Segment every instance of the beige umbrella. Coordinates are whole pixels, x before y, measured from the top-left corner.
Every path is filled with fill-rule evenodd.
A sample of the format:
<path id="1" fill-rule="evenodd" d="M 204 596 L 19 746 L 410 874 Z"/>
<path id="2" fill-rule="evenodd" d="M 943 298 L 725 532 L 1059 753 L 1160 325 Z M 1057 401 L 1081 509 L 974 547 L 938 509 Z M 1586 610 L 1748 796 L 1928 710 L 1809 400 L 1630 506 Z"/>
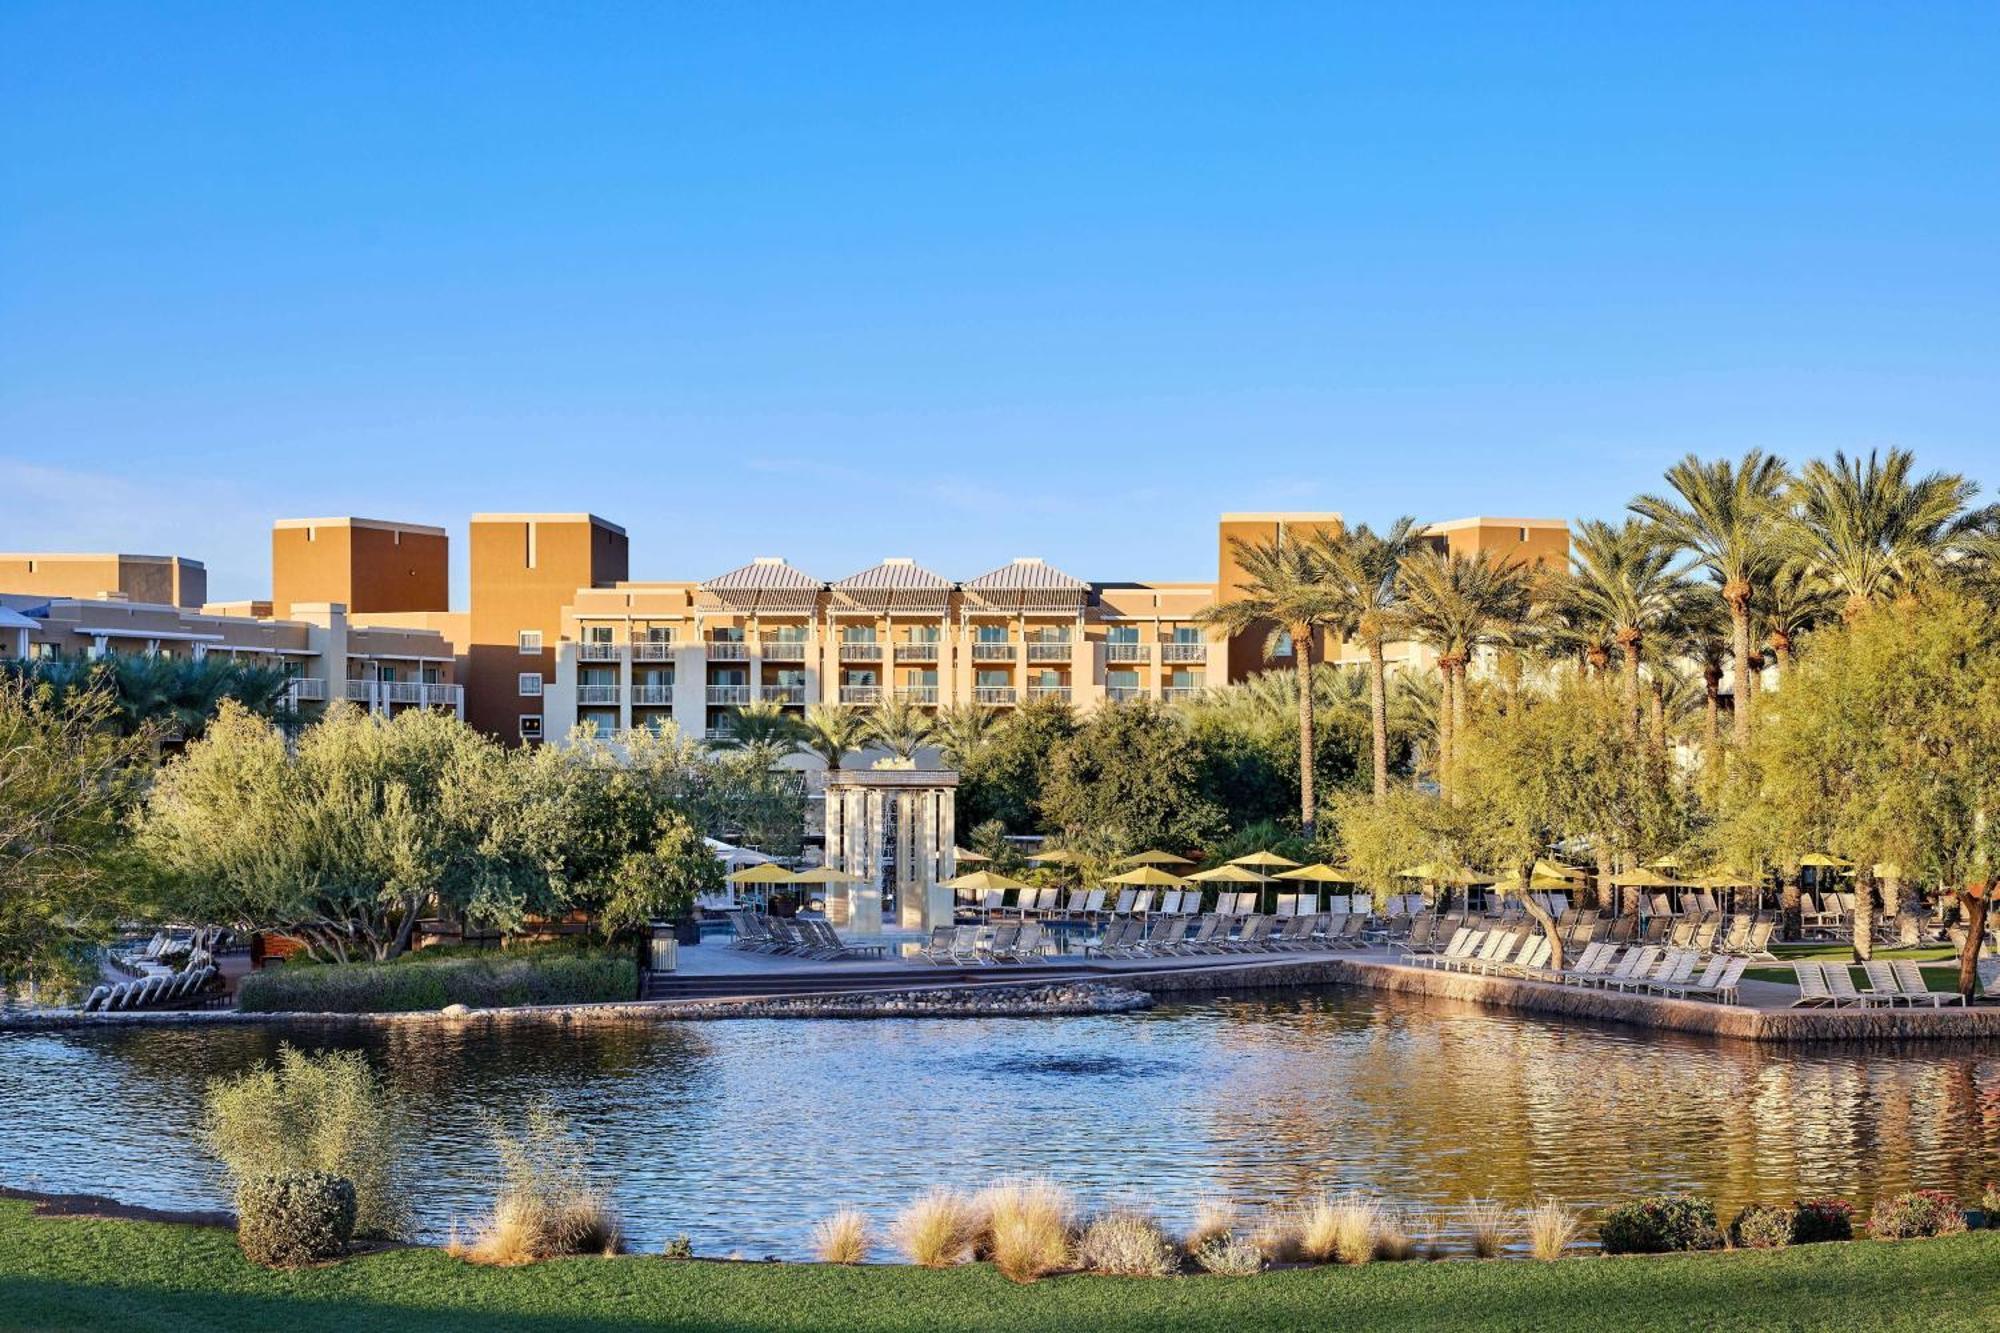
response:
<path id="1" fill-rule="evenodd" d="M 834 867 L 822 865 L 798 873 L 789 877 L 790 883 L 827 885 L 840 884 L 863 883 L 869 882 L 866 876 L 844 871 Z"/>
<path id="2" fill-rule="evenodd" d="M 989 863 L 992 858 L 978 852 L 954 847 L 953 852 L 954 861 L 969 864 L 982 864 Z"/>
<path id="3" fill-rule="evenodd" d="M 958 876 L 945 882 L 943 886 L 959 891 L 980 892 L 995 890 L 1016 890 L 1032 887 L 1021 881 L 992 871 L 981 870 Z"/>
<path id="4" fill-rule="evenodd" d="M 1695 882 L 1706 888 L 1735 888 L 1752 887 L 1755 882 L 1751 876 L 1730 864 L 1722 863 L 1698 872 L 1694 877 Z"/>
<path id="5" fill-rule="evenodd" d="M 1669 854 L 1644 864 L 1649 868 L 1657 870 L 1670 870 L 1683 868 L 1683 860 L 1677 855 Z"/>
<path id="6" fill-rule="evenodd" d="M 794 882 L 794 875 L 774 862 L 763 862 L 730 873 L 724 877 L 728 882 L 736 884 L 769 884 Z"/>
<path id="7" fill-rule="evenodd" d="M 1163 871 L 1154 866 L 1149 865 L 1129 870 L 1118 875 L 1107 877 L 1103 883 L 1147 887 L 1181 887 L 1188 883 L 1187 879 Z"/>
<path id="8" fill-rule="evenodd" d="M 1261 884 L 1266 881 L 1260 876 L 1232 863 L 1193 873 L 1187 877 L 1191 880 L 1209 883 L 1215 882 L 1230 883 Z"/>
<path id="9" fill-rule="evenodd" d="M 1806 867 L 1849 870 L 1853 868 L 1854 863 L 1831 854 L 1814 852 L 1799 857 L 1799 866 Z"/>
<path id="10" fill-rule="evenodd" d="M 1585 873 L 1579 868 L 1567 866 L 1544 859 L 1539 859 L 1533 864 L 1532 875 L 1573 881 L 1582 879 Z"/>
<path id="11" fill-rule="evenodd" d="M 1672 889 L 1687 887 L 1682 883 L 1662 876 L 1643 866 L 1611 876 L 1610 883 L 1617 887 L 1630 887 Z"/>
<path id="12" fill-rule="evenodd" d="M 1148 850 L 1123 858 L 1115 864 L 1121 867 L 1144 865 L 1166 866 L 1171 865 L 1193 865 L 1189 858 L 1179 856 L 1160 850 Z"/>
<path id="13" fill-rule="evenodd" d="M 1081 853 L 1069 849 L 1055 848 L 1025 858 L 1037 863 L 1068 865 L 1082 865 L 1089 859 Z"/>
<path id="14" fill-rule="evenodd" d="M 1269 868 L 1296 868 L 1300 863 L 1267 850 L 1262 850 L 1231 859 L 1227 864 Z"/>
<path id="15" fill-rule="evenodd" d="M 1359 882 L 1358 878 L 1349 868 L 1329 866 L 1323 863 L 1317 863 L 1279 872 L 1274 878 L 1317 883 L 1331 883 L 1354 884 Z"/>

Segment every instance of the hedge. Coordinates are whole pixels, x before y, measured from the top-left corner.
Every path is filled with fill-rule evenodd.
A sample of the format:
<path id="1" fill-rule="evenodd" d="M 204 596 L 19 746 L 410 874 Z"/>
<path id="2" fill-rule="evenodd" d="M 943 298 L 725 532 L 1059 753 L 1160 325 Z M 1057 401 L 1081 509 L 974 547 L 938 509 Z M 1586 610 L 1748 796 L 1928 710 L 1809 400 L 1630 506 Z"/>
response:
<path id="1" fill-rule="evenodd" d="M 637 997 L 637 966 L 630 957 L 543 954 L 521 958 L 502 955 L 434 961 L 336 965 L 290 964 L 257 972 L 245 978 L 239 992 L 239 1008 L 254 1012 L 396 1012 L 433 1010 L 460 1003 L 473 1008 L 622 1001 Z"/>

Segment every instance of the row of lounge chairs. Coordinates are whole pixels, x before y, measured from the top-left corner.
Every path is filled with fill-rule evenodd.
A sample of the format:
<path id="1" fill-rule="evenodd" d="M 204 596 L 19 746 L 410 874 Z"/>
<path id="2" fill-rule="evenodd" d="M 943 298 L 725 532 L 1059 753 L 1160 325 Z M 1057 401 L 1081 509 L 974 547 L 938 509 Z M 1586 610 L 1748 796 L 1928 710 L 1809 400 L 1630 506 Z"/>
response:
<path id="1" fill-rule="evenodd" d="M 1441 970 L 1507 976 L 1539 981 L 1735 1003 L 1748 957 L 1715 953 L 1705 957 L 1696 950 L 1647 945 L 1624 946 L 1610 941 L 1591 942 L 1567 967 L 1552 969 L 1553 944 L 1545 932 L 1501 929 L 1483 931 L 1461 925 L 1440 953 L 1405 953 L 1404 963 Z"/>
<path id="2" fill-rule="evenodd" d="M 927 944 L 918 950 L 917 956 L 928 962 L 939 965 L 1016 964 L 1038 961 L 1047 954 L 1050 942 L 1040 922 L 1029 921 L 1016 924 L 1000 924 L 989 927 L 963 924 L 949 927 L 935 927 Z"/>
<path id="3" fill-rule="evenodd" d="M 843 941 L 828 923 L 807 917 L 792 918 L 768 917 L 745 908 L 725 912 L 734 932 L 730 948 L 824 960 L 884 956 L 886 946 L 875 944 L 854 944 Z"/>
<path id="4" fill-rule="evenodd" d="M 1085 945 L 1086 957 L 1131 958 L 1319 950 L 1363 946 L 1368 917 L 1358 913 L 1323 913 L 1290 917 L 1253 912 L 1241 916 L 1209 912 L 1193 923 L 1179 918 L 1157 924 L 1150 932 L 1138 922 L 1111 922 L 1102 938 Z"/>
<path id="5" fill-rule="evenodd" d="M 1800 962 L 1793 964 L 1800 992 L 1794 1007 L 1817 1007 L 1925 1005 L 1933 1008 L 1964 1003 L 1964 997 L 1956 992 L 1932 992 L 1917 962 L 1908 960 L 1870 961 L 1861 965 L 1868 983 L 1865 989 L 1856 986 L 1847 963 Z"/>
<path id="6" fill-rule="evenodd" d="M 1107 917 L 1200 916 L 1206 891 L 1199 889 L 1124 889 L 1114 895 L 1106 890 L 1045 888 L 1015 891 L 1015 901 L 1008 902 L 1009 890 L 989 890 L 966 912 L 988 922 L 1007 918 L 1094 922 Z M 1285 917 L 1317 915 L 1321 910 L 1322 895 L 1316 892 L 1282 892 L 1276 895 L 1274 915 Z M 1262 890 L 1218 892 L 1214 912 L 1237 917 L 1261 911 Z M 1335 915 L 1372 913 L 1374 904 L 1369 894 L 1328 894 L 1325 910 Z M 1408 914 L 1412 903 L 1421 907 L 1421 895 L 1398 895 L 1387 905 L 1390 915 Z"/>
<path id="7" fill-rule="evenodd" d="M 118 1012 L 162 1008 L 183 1008 L 203 1004 L 218 987 L 220 974 L 216 966 L 211 962 L 176 973 L 157 972 L 134 981 L 96 986 L 81 1006 L 84 1012 Z"/>

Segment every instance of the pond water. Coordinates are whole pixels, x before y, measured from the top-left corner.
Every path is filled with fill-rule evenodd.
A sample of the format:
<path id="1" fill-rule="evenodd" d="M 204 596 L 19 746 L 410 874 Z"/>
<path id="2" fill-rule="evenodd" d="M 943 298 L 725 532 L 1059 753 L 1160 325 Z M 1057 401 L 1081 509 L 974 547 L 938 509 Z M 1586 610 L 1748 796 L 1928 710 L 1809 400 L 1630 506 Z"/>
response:
<path id="1" fill-rule="evenodd" d="M 352 1044 L 367 1052 L 416 1110 L 415 1202 L 426 1237 L 474 1220 L 489 1206 L 494 1175 L 483 1120 L 547 1094 L 585 1128 L 637 1248 L 686 1232 L 701 1253 L 803 1257 L 812 1221 L 843 1204 L 884 1217 L 932 1183 L 976 1186 L 1007 1174 L 1042 1173 L 1073 1185 L 1089 1203 L 1141 1202 L 1170 1223 L 1184 1222 L 1200 1199 L 1223 1196 L 1254 1206 L 1350 1187 L 1375 1191 L 1405 1206 L 1451 1205 L 1475 1194 L 1520 1203 L 1545 1193 L 1587 1207 L 1664 1187 L 1711 1193 L 1724 1208 L 1824 1192 L 1866 1203 L 1878 1192 L 1933 1185 L 1973 1191 L 2000 1171 L 2000 1049 L 1937 1046 L 1782 1049 L 1567 1022 L 1366 991 L 1210 996 L 1140 1014 L 1073 1019 L 716 1022 L 474 1034 L 424 1026 L 360 1034 L 232 1028 L 0 1035 L 0 1184 L 101 1193 L 157 1207 L 226 1207 L 219 1176 L 194 1142 L 204 1082 L 268 1057 L 283 1038 L 302 1045 Z"/>

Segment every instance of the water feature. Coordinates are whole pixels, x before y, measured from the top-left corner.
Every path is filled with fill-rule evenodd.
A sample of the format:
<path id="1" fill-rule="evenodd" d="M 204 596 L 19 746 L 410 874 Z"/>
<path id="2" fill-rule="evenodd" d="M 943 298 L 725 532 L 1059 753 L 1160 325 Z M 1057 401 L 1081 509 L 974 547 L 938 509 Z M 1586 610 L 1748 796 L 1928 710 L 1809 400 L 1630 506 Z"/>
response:
<path id="1" fill-rule="evenodd" d="M 1509 1014 L 1450 1002 L 1355 991 L 1208 997 L 1131 1015 L 1060 1019 L 721 1022 L 475 1033 L 425 1025 L 362 1033 L 236 1028 L 0 1034 L 0 1184 L 106 1193 L 160 1208 L 225 1206 L 218 1175 L 194 1143 L 203 1083 L 272 1054 L 280 1040 L 363 1047 L 417 1110 L 416 1201 L 428 1237 L 476 1219 L 490 1200 L 493 1170 L 481 1119 L 546 1093 L 587 1129 L 636 1245 L 650 1249 L 685 1231 L 702 1253 L 801 1256 L 811 1221 L 842 1203 L 883 1216 L 933 1182 L 974 1186 L 1005 1174 L 1047 1173 L 1096 1202 L 1137 1200 L 1177 1223 L 1204 1197 L 1228 1196 L 1253 1206 L 1329 1190 L 1369 1188 L 1404 1204 L 1450 1204 L 1476 1194 L 1520 1203 L 1546 1193 L 1586 1207 L 1667 1186 L 1714 1194 L 1728 1212 L 1746 1202 L 1832 1192 L 1865 1204 L 1876 1192 L 1931 1185 L 1971 1190 L 2000 1171 L 2000 1051 L 1948 1046 L 1775 1048 Z"/>

